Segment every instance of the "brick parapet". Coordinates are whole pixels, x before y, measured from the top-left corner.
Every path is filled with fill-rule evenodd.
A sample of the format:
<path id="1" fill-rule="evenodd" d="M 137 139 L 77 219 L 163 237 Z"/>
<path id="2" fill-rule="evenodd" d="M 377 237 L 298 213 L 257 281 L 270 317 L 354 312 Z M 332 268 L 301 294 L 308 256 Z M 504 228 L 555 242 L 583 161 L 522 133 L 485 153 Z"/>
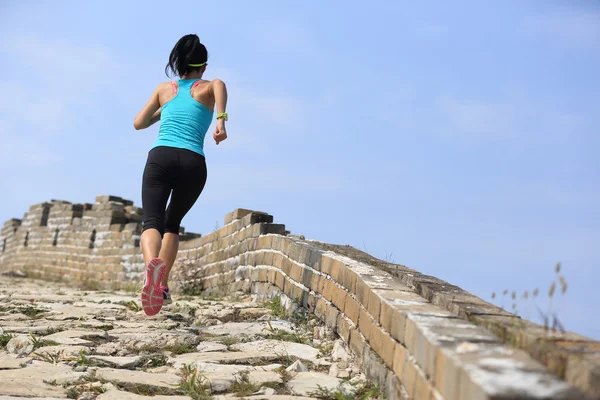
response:
<path id="1" fill-rule="evenodd" d="M 380 385 L 392 399 L 407 395 L 415 399 L 585 398 L 600 398 L 598 342 L 572 333 L 552 333 L 535 324 L 527 322 L 448 283 L 403 266 L 387 263 L 347 246 L 335 246 L 288 235 L 284 225 L 273 223 L 272 215 L 245 209 L 238 209 L 226 215 L 223 227 L 204 236 L 182 231 L 180 251 L 173 278 L 180 290 L 221 294 L 237 291 L 253 292 L 266 298 L 278 294 L 292 307 L 302 306 L 314 313 L 338 333 L 361 362 L 363 371 Z M 21 220 L 7 220 L 0 233 L 0 270 L 21 270 L 33 276 L 112 286 L 140 279 L 144 267 L 139 247 L 141 210 L 127 200 L 113 196 L 98 196 L 94 204 L 80 205 L 54 201 L 32 206 Z"/>

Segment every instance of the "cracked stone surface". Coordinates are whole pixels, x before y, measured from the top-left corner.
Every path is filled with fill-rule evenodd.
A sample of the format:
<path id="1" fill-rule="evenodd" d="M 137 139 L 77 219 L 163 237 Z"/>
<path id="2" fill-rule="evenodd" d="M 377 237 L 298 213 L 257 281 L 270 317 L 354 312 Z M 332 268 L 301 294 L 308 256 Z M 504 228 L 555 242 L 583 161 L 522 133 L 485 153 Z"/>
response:
<path id="1" fill-rule="evenodd" d="M 66 287 L 62 284 L 21 278 L 5 277 L 0 283 L 0 400 L 19 399 L 24 397 L 40 399 L 154 399 L 158 400 L 201 399 L 237 399 L 297 400 L 328 397 L 318 391 L 323 388 L 348 394 L 368 384 L 347 348 L 312 315 L 274 316 L 269 305 L 258 303 L 255 296 L 242 294 L 221 298 L 209 298 L 173 294 L 174 304 L 165 307 L 157 316 L 147 317 L 140 308 L 139 294 L 134 291 L 86 291 Z"/>

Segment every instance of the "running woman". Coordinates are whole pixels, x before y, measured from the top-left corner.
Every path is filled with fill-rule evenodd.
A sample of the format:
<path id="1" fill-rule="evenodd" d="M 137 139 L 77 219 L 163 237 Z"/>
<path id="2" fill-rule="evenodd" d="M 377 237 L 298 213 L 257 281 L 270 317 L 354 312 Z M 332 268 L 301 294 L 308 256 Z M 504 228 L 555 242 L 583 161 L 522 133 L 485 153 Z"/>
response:
<path id="1" fill-rule="evenodd" d="M 172 302 L 168 287 L 169 273 L 176 259 L 179 245 L 179 234 L 181 221 L 197 200 L 206 183 L 207 173 L 204 151 L 204 138 L 211 123 L 216 105 L 216 128 L 212 136 L 217 145 L 227 138 L 225 123 L 227 116 L 226 110 L 227 92 L 225 84 L 217 78 L 211 81 L 201 79 L 207 67 L 208 53 L 196 34 L 182 36 L 171 51 L 165 72 L 169 77 L 169 71 L 178 76 L 178 80 L 158 84 L 145 107 L 135 116 L 134 125 L 136 130 L 145 129 L 160 120 L 159 135 L 148 154 L 142 180 L 143 231 L 141 237 L 141 246 L 146 267 L 141 299 L 144 311 L 149 316 L 157 314 L 164 305 Z"/>

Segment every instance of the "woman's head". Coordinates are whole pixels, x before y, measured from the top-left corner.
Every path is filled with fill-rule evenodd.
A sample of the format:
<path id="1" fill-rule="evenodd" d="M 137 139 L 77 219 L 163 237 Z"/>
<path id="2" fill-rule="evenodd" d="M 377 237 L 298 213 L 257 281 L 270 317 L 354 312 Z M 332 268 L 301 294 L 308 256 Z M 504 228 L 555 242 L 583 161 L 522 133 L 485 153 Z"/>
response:
<path id="1" fill-rule="evenodd" d="M 207 51 L 205 46 L 201 44 L 198 36 L 194 34 L 190 34 L 182 37 L 175 45 L 170 54 L 168 63 L 165 68 L 165 72 L 169 77 L 169 70 L 181 77 L 188 75 L 193 72 L 202 72 L 205 70 L 208 57 Z"/>

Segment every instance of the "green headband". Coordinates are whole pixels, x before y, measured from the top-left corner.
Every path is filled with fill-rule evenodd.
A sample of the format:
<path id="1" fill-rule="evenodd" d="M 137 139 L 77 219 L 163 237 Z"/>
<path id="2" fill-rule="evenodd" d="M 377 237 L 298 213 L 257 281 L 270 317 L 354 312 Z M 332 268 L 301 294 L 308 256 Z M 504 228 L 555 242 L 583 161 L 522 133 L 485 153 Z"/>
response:
<path id="1" fill-rule="evenodd" d="M 198 64 L 188 64 L 189 67 L 200 67 L 205 65 L 206 63 L 205 61 L 204 63 Z"/>

